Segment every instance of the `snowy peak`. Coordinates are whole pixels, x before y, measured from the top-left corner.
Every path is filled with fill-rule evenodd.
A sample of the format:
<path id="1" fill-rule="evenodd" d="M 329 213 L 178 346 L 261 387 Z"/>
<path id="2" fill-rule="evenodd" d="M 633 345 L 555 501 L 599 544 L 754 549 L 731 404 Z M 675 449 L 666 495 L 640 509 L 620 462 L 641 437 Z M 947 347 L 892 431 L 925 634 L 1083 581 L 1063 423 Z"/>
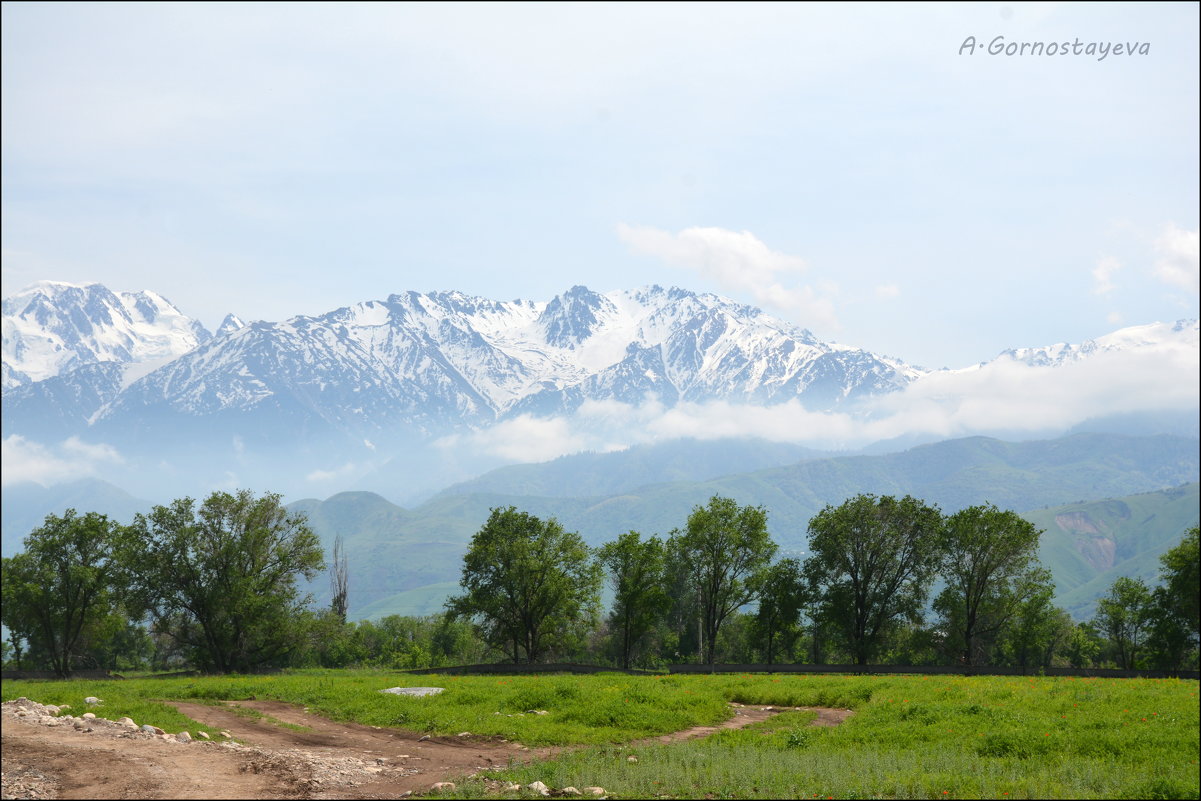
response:
<path id="1" fill-rule="evenodd" d="M 107 362 L 128 363 L 151 362 L 164 363 L 185 353 L 210 338 L 208 331 L 198 322 L 186 316 L 159 294 L 150 291 L 114 292 L 99 284 L 75 284 L 45 281 L 33 285 L 3 301 L 3 390 L 53 377 L 82 366 Z"/>
<path id="2" fill-rule="evenodd" d="M 1135 350 L 1184 347 L 1196 349 L 1199 336 L 1199 320 L 1181 320 L 1174 323 L 1155 323 L 1124 328 L 1094 339 L 1077 344 L 1061 343 L 1043 347 L 1011 349 L 1002 352 L 994 361 L 1006 360 L 1024 363 L 1030 366 L 1056 366 L 1085 359 L 1096 354 Z"/>
<path id="3" fill-rule="evenodd" d="M 225 317 L 214 334 L 216 338 L 238 330 L 246 326 L 245 322 L 235 314 L 229 312 Z"/>
<path id="4" fill-rule="evenodd" d="M 543 330 L 546 344 L 560 348 L 574 348 L 590 337 L 604 322 L 617 316 L 617 307 L 607 298 L 578 285 L 549 301 L 538 321 Z"/>
<path id="5" fill-rule="evenodd" d="M 854 347 L 822 341 L 796 325 L 717 295 L 657 286 L 600 293 L 577 285 L 547 301 L 496 301 L 455 291 L 394 294 L 311 316 L 247 324 L 231 313 L 213 336 L 154 292 L 111 292 L 102 286 L 43 283 L 4 301 L 4 426 L 14 433 L 36 430 L 51 409 L 58 409 L 52 423 L 60 438 L 92 430 L 144 433 L 150 421 L 168 431 L 223 425 L 230 435 L 308 442 L 325 435 L 360 443 L 438 436 L 529 416 L 566 414 L 596 402 L 679 404 L 725 403 L 759 405 L 798 402 L 809 409 L 860 413 L 861 401 L 902 390 L 931 372 Z M 1126 328 L 1084 343 L 1007 351 L 997 358 L 1024 365 L 1056 367 L 1101 352 L 1159 348 L 1198 349 L 1198 323 L 1194 320 Z"/>

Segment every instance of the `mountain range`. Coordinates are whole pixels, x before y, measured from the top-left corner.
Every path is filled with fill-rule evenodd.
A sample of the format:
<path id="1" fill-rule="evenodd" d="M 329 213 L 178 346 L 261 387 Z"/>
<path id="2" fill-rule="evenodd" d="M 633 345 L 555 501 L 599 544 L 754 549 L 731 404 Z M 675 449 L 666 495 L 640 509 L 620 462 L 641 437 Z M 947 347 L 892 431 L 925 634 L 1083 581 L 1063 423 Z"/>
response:
<path id="1" fill-rule="evenodd" d="M 236 413 L 248 419 L 288 417 L 354 437 L 387 435 L 392 427 L 403 426 L 433 433 L 523 414 L 570 411 L 589 399 L 639 402 L 649 394 L 670 405 L 681 400 L 725 400 L 767 404 L 797 397 L 820 408 L 902 387 L 924 372 L 892 359 L 819 341 L 808 331 L 719 296 L 658 287 L 598 294 L 578 285 L 547 302 L 499 302 L 453 292 L 396 294 L 313 317 L 302 316 L 283 321 L 225 325 L 213 336 L 154 293 L 113 293 L 98 284 L 79 286 L 44 282 L 4 301 L 5 387 L 15 420 L 24 421 L 33 385 L 41 383 L 39 401 L 57 397 L 68 419 L 93 426 L 116 425 L 147 414 L 200 418 Z M 134 370 L 132 366 L 149 363 L 154 369 Z"/>
<path id="2" fill-rule="evenodd" d="M 513 461 L 538 460 L 527 430 L 545 421 L 557 421 L 573 435 L 578 421 L 603 429 L 588 436 L 565 436 L 562 451 L 622 447 L 631 427 L 648 426 L 636 413 L 615 432 L 602 428 L 620 413 L 652 408 L 662 417 L 674 410 L 786 410 L 791 418 L 770 421 L 759 434 L 796 443 L 800 434 L 792 420 L 807 413 L 808 434 L 820 435 L 850 420 L 870 431 L 881 415 L 947 397 L 949 382 L 990 378 L 1008 365 L 1042 377 L 1119 354 L 1141 359 L 1169 352 L 1196 363 L 1199 337 L 1196 320 L 1131 327 L 1081 344 L 1009 349 L 990 361 L 957 370 L 931 370 L 861 349 L 821 340 L 805 329 L 717 295 L 656 286 L 600 294 L 578 285 L 547 301 L 497 301 L 456 292 L 400 293 L 311 316 L 247 323 L 230 314 L 214 334 L 155 292 L 114 292 L 101 285 L 41 282 L 3 301 L 3 427 L 6 444 L 48 449 L 65 442 L 105 448 L 104 473 L 138 492 L 154 494 L 272 477 L 269 488 L 296 494 L 341 483 L 415 501 L 455 481 Z M 959 422 L 924 432 L 881 430 L 892 451 L 973 429 Z M 1156 419 L 1149 429 L 1191 433 Z M 977 433 L 1000 434 L 1005 425 L 975 427 Z M 675 435 L 667 423 L 650 440 Z M 1081 421 L 1064 419 L 1060 432 Z M 487 440 L 497 431 L 504 447 Z"/>

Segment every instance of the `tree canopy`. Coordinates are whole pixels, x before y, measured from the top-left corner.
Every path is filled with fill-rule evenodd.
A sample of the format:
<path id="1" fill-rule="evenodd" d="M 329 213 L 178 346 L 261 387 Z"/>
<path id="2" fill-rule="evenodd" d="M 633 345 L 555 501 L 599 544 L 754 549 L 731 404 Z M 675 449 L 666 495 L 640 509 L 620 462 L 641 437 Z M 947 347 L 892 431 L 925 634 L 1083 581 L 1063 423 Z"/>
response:
<path id="1" fill-rule="evenodd" d="M 1040 531 L 1014 512 L 989 505 L 967 507 L 947 518 L 943 531 L 941 574 L 947 585 L 935 601 L 934 607 L 948 624 L 948 634 L 967 665 L 974 665 L 987 657 L 987 648 L 1014 614 L 1020 600 L 1016 588 L 1020 577 L 1036 563 Z"/>
<path id="2" fill-rule="evenodd" d="M 613 610 L 609 620 L 621 666 L 628 669 L 639 644 L 661 616 L 667 601 L 664 579 L 665 564 L 663 543 L 655 536 L 642 541 L 639 532 L 629 531 L 601 547 L 598 554 L 601 563 L 608 571 L 614 595 Z"/>
<path id="3" fill-rule="evenodd" d="M 939 510 L 907 495 L 901 499 L 861 494 L 837 506 L 828 506 L 812 518 L 809 525 L 811 555 L 804 566 L 808 583 L 823 595 L 823 613 L 844 636 L 857 663 L 865 665 L 878 649 L 881 634 L 887 626 L 901 618 L 918 621 L 939 559 L 942 518 Z"/>
<path id="4" fill-rule="evenodd" d="M 1142 580 L 1121 577 L 1115 580 L 1108 593 L 1098 601 L 1097 620 L 1102 629 L 1108 634 L 1116 649 L 1119 666 L 1125 669 L 1131 669 L 1136 667 L 1138 657 L 1144 645 L 1151 618 L 1150 612 L 1151 592 Z"/>
<path id="5" fill-rule="evenodd" d="M 136 517 L 122 550 L 131 574 L 133 591 L 155 619 L 155 627 L 190 650 L 195 665 L 219 672 L 246 671 L 278 662 L 300 644 L 297 628 L 305 602 L 296 586 L 298 577 L 313 578 L 325 565 L 318 537 L 311 531 L 304 516 L 287 513 L 278 494 L 268 493 L 256 498 L 248 489 L 233 494 L 215 491 L 198 508 L 192 498 L 183 498 Z"/>
<path id="6" fill-rule="evenodd" d="M 694 593 L 699 612 L 705 662 L 713 665 L 718 633 L 724 621 L 739 608 L 757 598 L 758 579 L 778 549 L 767 530 L 766 511 L 761 507 L 741 507 L 732 499 L 714 495 L 706 506 L 696 506 L 689 517 L 685 531 L 674 531 L 667 546 L 676 565 L 682 567 L 690 591 Z"/>
<path id="7" fill-rule="evenodd" d="M 25 551 L 2 561 L 2 617 L 4 624 L 44 655 L 58 676 L 70 676 L 80 639 L 88 627 L 96 624 L 112 611 L 117 566 L 112 553 L 122 527 L 103 515 L 92 512 L 79 516 L 69 508 L 62 516 L 47 515 L 44 524 L 25 538 Z"/>
<path id="8" fill-rule="evenodd" d="M 446 608 L 454 614 L 479 620 L 486 640 L 509 654 L 514 661 L 537 662 L 552 648 L 565 642 L 574 633 L 586 631 L 598 616 L 601 571 L 579 534 L 568 532 L 553 518 L 545 521 L 512 507 L 492 509 L 488 520 L 474 536 L 464 558 L 461 584 L 466 593 L 448 600 Z"/>

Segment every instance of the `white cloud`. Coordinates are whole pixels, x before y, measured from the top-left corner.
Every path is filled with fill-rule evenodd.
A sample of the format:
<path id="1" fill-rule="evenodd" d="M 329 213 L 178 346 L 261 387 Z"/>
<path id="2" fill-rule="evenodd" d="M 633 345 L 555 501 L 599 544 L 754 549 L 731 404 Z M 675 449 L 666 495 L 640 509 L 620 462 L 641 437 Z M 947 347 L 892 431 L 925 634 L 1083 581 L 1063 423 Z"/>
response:
<path id="1" fill-rule="evenodd" d="M 1184 290 L 1194 296 L 1198 294 L 1201 257 L 1201 246 L 1199 246 L 1199 232 L 1182 229 L 1169 223 L 1154 245 L 1158 255 L 1154 268 L 1156 276 L 1166 283 Z"/>
<path id="2" fill-rule="evenodd" d="M 46 486 L 96 475 L 106 466 L 123 463 L 123 459 L 114 447 L 101 443 L 87 443 L 76 437 L 72 437 L 55 446 L 50 446 L 27 439 L 19 435 L 9 435 L 1 443 L 3 469 L 0 473 L 0 484 L 6 485 L 30 481 Z"/>
<path id="3" fill-rule="evenodd" d="M 797 400 L 767 407 L 720 402 L 682 403 L 670 408 L 653 398 L 638 406 L 614 401 L 589 401 L 568 417 L 538 418 L 526 415 L 469 435 L 443 440 L 445 447 L 467 445 L 486 453 L 517 461 L 543 461 L 582 450 L 605 451 L 645 443 L 686 437 L 707 440 L 734 437 L 755 437 L 828 449 L 849 449 L 904 436 L 921 435 L 949 438 L 984 433 L 1052 435 L 1092 418 L 1138 411 L 1188 410 L 1198 408 L 1201 379 L 1197 343 L 1096 353 L 1089 358 L 1055 367 L 1040 367 L 1006 359 L 963 370 L 933 372 L 901 391 L 878 397 L 852 410 L 827 412 L 806 410 Z"/>
<path id="4" fill-rule="evenodd" d="M 897 297 L 900 293 L 900 288 L 895 284 L 883 284 L 875 286 L 875 294 L 881 298 L 892 298 Z"/>
<path id="5" fill-rule="evenodd" d="M 353 475 L 359 470 L 359 466 L 349 462 L 339 467 L 336 467 L 331 470 L 317 469 L 310 472 L 304 477 L 306 481 L 312 483 L 323 483 L 335 480 L 342 480 Z"/>
<path id="6" fill-rule="evenodd" d="M 791 287 L 781 282 L 781 276 L 804 272 L 808 267 L 802 259 L 772 250 L 749 231 L 737 232 L 715 227 L 692 227 L 675 234 L 648 226 L 630 226 L 623 223 L 617 226 L 618 237 L 634 251 L 653 256 L 671 265 L 690 270 L 716 282 L 726 291 L 749 293 L 757 304 L 794 314 L 806 325 L 838 326 L 832 302 L 810 285 Z M 825 284 L 821 290 L 829 293 L 833 285 Z"/>
<path id="7" fill-rule="evenodd" d="M 1122 265 L 1115 257 L 1105 257 L 1100 259 L 1092 272 L 1095 283 L 1093 291 L 1096 294 L 1106 294 L 1112 291 L 1115 287 L 1112 281 L 1113 275 L 1120 270 Z"/>
<path id="8" fill-rule="evenodd" d="M 592 440 L 585 432 L 573 430 L 573 426 L 577 426 L 587 421 L 582 419 L 558 417 L 554 418 L 539 418 L 528 415 L 522 415 L 468 435 L 453 435 L 439 439 L 436 443 L 439 447 L 449 450 L 464 446 L 478 449 L 510 461 L 522 463 L 547 461 L 563 455 L 593 448 Z"/>

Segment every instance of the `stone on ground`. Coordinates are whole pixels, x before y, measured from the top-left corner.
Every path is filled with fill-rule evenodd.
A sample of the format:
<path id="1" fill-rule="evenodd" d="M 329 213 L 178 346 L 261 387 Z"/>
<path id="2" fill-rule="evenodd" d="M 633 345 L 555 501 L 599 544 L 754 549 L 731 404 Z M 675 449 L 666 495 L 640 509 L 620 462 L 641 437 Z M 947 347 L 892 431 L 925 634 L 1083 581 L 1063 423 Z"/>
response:
<path id="1" fill-rule="evenodd" d="M 535 781 L 527 785 L 527 789 L 538 793 L 544 796 L 548 796 L 550 792 L 548 787 L 542 781 Z"/>
<path id="2" fill-rule="evenodd" d="M 444 691 L 444 688 L 438 687 L 410 687 L 406 688 L 398 687 L 389 688 L 378 691 L 383 693 L 416 697 L 421 697 L 435 695 Z"/>

